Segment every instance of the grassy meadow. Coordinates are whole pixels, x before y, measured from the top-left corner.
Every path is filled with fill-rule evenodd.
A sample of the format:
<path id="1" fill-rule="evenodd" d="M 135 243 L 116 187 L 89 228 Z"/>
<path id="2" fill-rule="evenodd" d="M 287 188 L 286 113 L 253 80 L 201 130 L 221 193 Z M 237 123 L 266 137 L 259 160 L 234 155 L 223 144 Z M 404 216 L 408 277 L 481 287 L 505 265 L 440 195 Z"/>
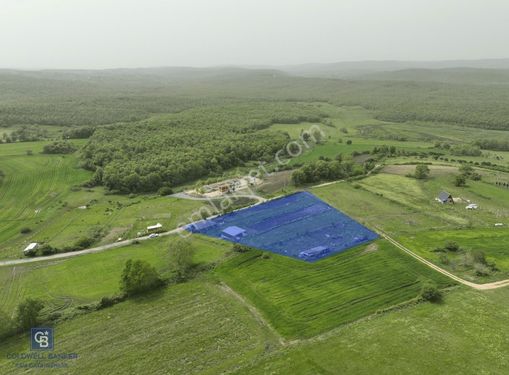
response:
<path id="1" fill-rule="evenodd" d="M 191 201 L 153 195 L 132 196 L 109 194 L 101 187 L 91 189 L 79 187 L 91 177 L 91 173 L 79 168 L 78 155 L 47 155 L 39 153 L 46 142 L 27 142 L 21 143 L 0 145 L 0 168 L 6 175 L 0 190 L 0 222 L 2 226 L 0 233 L 0 258 L 23 258 L 22 250 L 31 242 L 47 243 L 57 248 L 72 247 L 80 238 L 93 237 L 96 244 L 113 243 L 119 238 L 132 238 L 145 230 L 147 226 L 160 222 L 166 230 L 175 229 L 179 223 L 190 221 L 190 216 L 203 205 L 207 206 L 206 202 Z M 30 233 L 20 233 L 24 227 L 30 229 Z M 32 150 L 33 155 L 27 155 L 27 150 Z"/>
<path id="2" fill-rule="evenodd" d="M 170 276 L 168 252 L 174 237 L 161 237 L 125 247 L 109 250 L 105 252 L 85 255 L 67 259 L 6 267 L 0 267 L 0 309 L 12 317 L 17 305 L 27 297 L 42 299 L 49 305 L 48 309 L 55 312 L 75 307 L 79 305 L 98 301 L 105 296 L 112 296 L 119 292 L 120 278 L 125 262 L 129 259 L 139 259 L 144 260 L 151 264 L 164 276 Z M 206 264 L 215 262 L 223 258 L 230 249 L 230 245 L 221 241 L 199 236 L 191 236 L 192 245 L 197 249 L 194 261 L 199 264 Z"/>
<path id="3" fill-rule="evenodd" d="M 422 265 L 385 241 L 379 240 L 370 245 L 358 247 L 330 257 L 315 263 L 308 263 L 282 256 L 271 254 L 269 259 L 264 259 L 259 252 L 251 252 L 234 257 L 219 266 L 215 273 L 230 286 L 245 297 L 260 310 L 281 335 L 291 339 L 309 337 L 325 332 L 342 324 L 354 321 L 383 309 L 408 301 L 418 296 L 423 278 L 434 280 L 441 288 L 453 284 L 451 280 Z"/>

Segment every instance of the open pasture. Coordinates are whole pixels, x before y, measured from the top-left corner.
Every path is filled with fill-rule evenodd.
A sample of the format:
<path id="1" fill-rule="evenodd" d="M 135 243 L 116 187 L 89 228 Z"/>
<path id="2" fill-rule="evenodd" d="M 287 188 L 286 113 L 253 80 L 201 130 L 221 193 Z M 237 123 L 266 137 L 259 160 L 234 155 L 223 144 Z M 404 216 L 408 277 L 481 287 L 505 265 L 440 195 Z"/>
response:
<path id="1" fill-rule="evenodd" d="M 57 311 L 85 303 L 95 302 L 105 296 L 110 296 L 118 293 L 120 276 L 126 261 L 130 259 L 140 259 L 149 262 L 164 276 L 170 276 L 168 253 L 170 244 L 176 237 L 167 237 L 145 241 L 125 247 L 109 250 L 101 253 L 89 254 L 68 259 L 6 267 L 0 267 L 0 307 L 5 313 L 12 315 L 17 305 L 26 298 L 40 298 L 50 305 L 50 309 Z M 191 242 L 198 250 L 195 254 L 194 261 L 199 264 L 211 263 L 221 259 L 230 248 L 222 241 L 200 236 L 191 236 Z"/>
<path id="2" fill-rule="evenodd" d="M 367 246 L 361 246 L 313 263 L 302 262 L 285 256 L 272 255 L 266 260 L 259 251 L 252 251 L 235 256 L 219 266 L 216 271 L 219 277 L 258 308 L 279 333 L 288 338 L 310 337 L 392 306 L 400 304 L 415 298 L 419 294 L 422 279 L 432 279 L 442 288 L 453 283 L 450 279 L 428 268 L 381 239 Z"/>

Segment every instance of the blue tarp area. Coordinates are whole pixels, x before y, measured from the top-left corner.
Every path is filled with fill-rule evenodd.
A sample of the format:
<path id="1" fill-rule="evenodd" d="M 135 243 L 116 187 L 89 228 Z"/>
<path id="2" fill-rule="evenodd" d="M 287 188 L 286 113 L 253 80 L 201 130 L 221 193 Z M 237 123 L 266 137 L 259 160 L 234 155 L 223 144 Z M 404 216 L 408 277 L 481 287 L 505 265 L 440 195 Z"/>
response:
<path id="1" fill-rule="evenodd" d="M 350 248 L 377 239 L 378 235 L 308 192 L 301 192 L 270 201 L 248 208 L 226 214 L 212 219 L 198 222 L 189 225 L 185 228 L 192 232 L 219 238 L 307 261 L 315 261 Z"/>

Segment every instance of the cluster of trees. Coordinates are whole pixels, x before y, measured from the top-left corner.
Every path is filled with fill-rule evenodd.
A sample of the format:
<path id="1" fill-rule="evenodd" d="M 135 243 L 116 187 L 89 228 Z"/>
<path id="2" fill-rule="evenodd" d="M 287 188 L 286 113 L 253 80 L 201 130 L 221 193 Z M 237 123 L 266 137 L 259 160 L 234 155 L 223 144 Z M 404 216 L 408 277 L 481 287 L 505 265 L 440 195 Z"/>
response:
<path id="1" fill-rule="evenodd" d="M 18 332 L 25 332 L 31 328 L 36 327 L 45 320 L 43 319 L 42 312 L 45 306 L 43 302 L 37 299 L 29 298 L 21 302 L 17 307 L 14 319 L 12 319 L 6 314 L 0 310 L 0 339 L 10 336 Z"/>
<path id="2" fill-rule="evenodd" d="M 22 142 L 26 142 L 42 140 L 48 138 L 48 131 L 44 127 L 36 126 L 31 126 L 24 125 L 7 134 L 5 131 L 2 135 L 2 143 Z"/>
<path id="3" fill-rule="evenodd" d="M 67 129 L 63 132 L 62 137 L 64 139 L 86 139 L 91 137 L 95 131 L 96 127 L 88 126 L 80 126 L 76 127 L 72 127 L 68 129 Z"/>
<path id="4" fill-rule="evenodd" d="M 56 141 L 51 143 L 44 146 L 42 152 L 45 154 L 69 154 L 75 152 L 77 148 L 71 143 L 66 141 Z"/>
<path id="5" fill-rule="evenodd" d="M 479 173 L 475 172 L 474 168 L 471 165 L 467 164 L 462 164 L 459 169 L 460 174 L 455 176 L 454 181 L 455 186 L 459 187 L 463 187 L 466 186 L 467 179 L 470 179 L 474 181 L 478 181 L 482 179 L 482 177 Z"/>
<path id="6" fill-rule="evenodd" d="M 509 151 L 509 140 L 487 139 L 482 139 L 475 141 L 475 144 L 480 147 L 480 148 L 485 150 L 502 151 Z"/>
<path id="7" fill-rule="evenodd" d="M 307 163 L 292 173 L 292 179 L 295 184 L 298 185 L 323 181 L 328 181 L 337 180 L 354 176 L 362 175 L 364 171 L 363 167 L 349 160 L 348 161 L 336 160 L 329 161 L 323 160 L 318 160 L 318 161 Z"/>
<path id="8" fill-rule="evenodd" d="M 277 152 L 285 149 L 290 139 L 287 133 L 259 129 L 281 121 L 293 122 L 320 115 L 314 107 L 303 104 L 286 103 L 256 104 L 200 108 L 139 123 L 110 126 L 97 128 L 82 152 L 82 165 L 87 169 L 95 171 L 91 184 L 102 184 L 111 190 L 127 193 L 156 191 L 163 187 L 170 187 L 209 176 L 220 175 L 227 169 L 238 166 L 252 160 L 273 161 Z"/>

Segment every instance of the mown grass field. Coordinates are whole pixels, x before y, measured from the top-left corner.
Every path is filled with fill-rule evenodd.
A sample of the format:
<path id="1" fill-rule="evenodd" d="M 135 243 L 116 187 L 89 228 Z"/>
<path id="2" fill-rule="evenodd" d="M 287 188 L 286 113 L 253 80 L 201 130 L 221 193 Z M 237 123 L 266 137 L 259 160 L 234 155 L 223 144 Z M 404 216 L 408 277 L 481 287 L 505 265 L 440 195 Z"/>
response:
<path id="1" fill-rule="evenodd" d="M 239 374 L 429 374 L 505 374 L 509 368 L 509 358 L 506 354 L 509 343 L 509 288 L 504 288 L 487 292 L 477 292 L 463 288 L 447 294 L 442 304 L 421 304 L 407 308 L 344 327 L 333 335 L 321 340 L 311 340 L 268 356 L 237 372 Z"/>
<path id="2" fill-rule="evenodd" d="M 282 256 L 270 255 L 270 259 L 264 259 L 258 251 L 241 254 L 227 261 L 217 268 L 217 275 L 234 289 L 243 295 L 262 312 L 279 333 L 288 338 L 310 337 L 384 309 L 410 300 L 418 296 L 422 279 L 435 280 L 441 288 L 452 284 L 451 280 L 435 272 L 406 255 L 385 241 L 381 240 L 376 242 L 375 251 L 367 245 L 352 249 L 312 264 Z"/>
<path id="3" fill-rule="evenodd" d="M 202 206 L 207 206 L 206 202 L 191 201 L 154 195 L 128 196 L 106 194 L 103 188 L 86 189 L 78 186 L 90 179 L 90 173 L 78 167 L 78 155 L 45 155 L 40 153 L 45 142 L 20 143 L 0 145 L 0 169 L 7 175 L 0 188 L 0 258 L 8 258 L 23 257 L 22 251 L 29 242 L 44 242 L 58 248 L 71 247 L 81 238 L 92 236 L 95 232 L 99 232 L 98 244 L 115 242 L 119 238 L 132 238 L 145 230 L 147 226 L 160 222 L 166 230 L 175 229 L 179 223 L 190 221 L 190 216 Z M 22 228 L 29 228 L 32 232 L 25 234 L 19 233 Z M 32 150 L 34 155 L 27 155 L 26 150 Z M 87 206 L 87 209 L 80 209 L 81 206 Z"/>
<path id="4" fill-rule="evenodd" d="M 42 299 L 49 305 L 48 310 L 56 311 L 82 304 L 98 301 L 104 296 L 110 296 L 119 293 L 120 278 L 125 262 L 129 259 L 142 259 L 154 266 L 164 276 L 170 276 L 168 256 L 170 243 L 175 240 L 174 236 L 144 241 L 139 244 L 92 254 L 61 260 L 6 267 L 0 267 L 0 309 L 9 315 L 13 315 L 16 307 L 20 302 L 29 297 Z M 209 263 L 214 262 L 222 258 L 231 246 L 224 242 L 200 236 L 191 236 L 192 245 L 196 248 L 195 263 Z"/>
<path id="5" fill-rule="evenodd" d="M 69 368 L 49 371 L 56 374 L 127 374 L 217 374 L 227 370 L 233 370 L 247 364 L 277 343 L 270 332 L 253 319 L 248 310 L 215 285 L 199 282 L 193 282 L 174 286 L 138 299 L 131 300 L 101 311 L 88 314 L 59 324 L 55 329 L 55 353 L 78 353 L 79 359 L 70 361 Z M 6 359 L 8 353 L 29 352 L 28 338 L 24 335 L 7 340 L 0 345 L 0 374 L 15 374 L 21 371 L 14 366 L 17 361 Z"/>

